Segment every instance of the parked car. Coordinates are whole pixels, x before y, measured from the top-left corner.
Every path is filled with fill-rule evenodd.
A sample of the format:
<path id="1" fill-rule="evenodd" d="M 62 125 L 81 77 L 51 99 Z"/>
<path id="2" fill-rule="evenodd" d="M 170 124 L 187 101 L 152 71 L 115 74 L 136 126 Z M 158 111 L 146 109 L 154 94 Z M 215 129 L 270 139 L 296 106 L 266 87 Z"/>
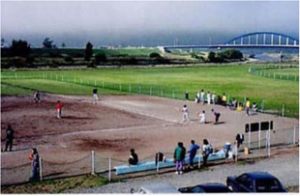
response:
<path id="1" fill-rule="evenodd" d="M 227 186 L 234 192 L 287 192 L 278 179 L 272 175 L 266 172 L 248 172 L 250 173 L 245 173 L 239 176 L 233 176 L 227 177 Z"/>
<path id="2" fill-rule="evenodd" d="M 162 182 L 163 183 L 154 183 L 146 184 L 140 187 L 138 191 L 136 192 L 133 190 L 131 190 L 131 193 L 145 194 L 162 193 L 180 193 L 177 189 L 177 188 L 172 185 L 171 184 Z"/>
<path id="3" fill-rule="evenodd" d="M 180 188 L 177 190 L 182 193 L 225 193 L 232 192 L 226 185 L 219 183 L 208 183 L 206 184 L 200 184 L 195 186 Z"/>

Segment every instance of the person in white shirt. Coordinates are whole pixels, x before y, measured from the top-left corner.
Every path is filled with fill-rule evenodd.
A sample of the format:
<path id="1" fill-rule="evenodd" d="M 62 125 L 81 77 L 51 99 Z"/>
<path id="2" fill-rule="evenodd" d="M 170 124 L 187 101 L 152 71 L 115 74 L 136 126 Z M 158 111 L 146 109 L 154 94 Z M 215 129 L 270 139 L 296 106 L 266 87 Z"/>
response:
<path id="1" fill-rule="evenodd" d="M 211 101 L 212 99 L 212 104 L 216 105 L 215 104 L 215 100 L 216 96 L 215 93 L 212 93 L 212 97 Z"/>
<path id="2" fill-rule="evenodd" d="M 183 122 L 185 122 L 189 120 L 189 117 L 187 105 L 184 105 L 182 109 L 183 117 Z"/>
<path id="3" fill-rule="evenodd" d="M 206 121 L 205 112 L 203 109 L 202 113 L 199 114 L 200 120 L 200 124 L 205 124 Z"/>
<path id="4" fill-rule="evenodd" d="M 200 101 L 204 104 L 205 103 L 204 99 L 204 95 L 205 95 L 203 88 L 200 93 Z"/>
<path id="5" fill-rule="evenodd" d="M 209 91 L 208 90 L 207 97 L 207 102 L 209 106 L 211 102 L 211 95 Z"/>

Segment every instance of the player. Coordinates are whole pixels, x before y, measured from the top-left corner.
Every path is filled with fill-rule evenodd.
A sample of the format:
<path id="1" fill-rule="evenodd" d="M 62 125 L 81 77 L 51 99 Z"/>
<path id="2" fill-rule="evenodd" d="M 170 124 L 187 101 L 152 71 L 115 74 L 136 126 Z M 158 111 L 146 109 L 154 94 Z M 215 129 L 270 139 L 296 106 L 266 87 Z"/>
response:
<path id="1" fill-rule="evenodd" d="M 63 104 L 58 100 L 56 104 L 57 117 L 58 119 L 62 118 L 62 112 Z"/>
<path id="2" fill-rule="evenodd" d="M 97 102 L 99 99 L 97 92 L 97 89 L 93 89 L 93 104 L 97 104 Z"/>
<path id="3" fill-rule="evenodd" d="M 205 112 L 203 109 L 202 113 L 199 114 L 200 120 L 200 124 L 205 124 L 206 121 Z"/>
<path id="4" fill-rule="evenodd" d="M 189 114 L 188 110 L 187 105 L 184 105 L 182 109 L 183 115 L 183 122 L 185 122 L 189 120 L 189 116 L 188 112 Z"/>
<path id="5" fill-rule="evenodd" d="M 249 117 L 250 114 L 249 112 L 250 110 L 250 102 L 248 98 L 246 98 L 246 102 L 245 107 L 246 113 Z"/>
<path id="6" fill-rule="evenodd" d="M 37 90 L 34 94 L 34 99 L 35 103 L 40 103 L 40 92 L 38 91 Z"/>
<path id="7" fill-rule="evenodd" d="M 215 117 L 215 123 L 216 125 L 219 121 L 219 118 L 221 114 L 218 112 L 214 111 L 214 109 L 210 110 L 212 111 Z"/>

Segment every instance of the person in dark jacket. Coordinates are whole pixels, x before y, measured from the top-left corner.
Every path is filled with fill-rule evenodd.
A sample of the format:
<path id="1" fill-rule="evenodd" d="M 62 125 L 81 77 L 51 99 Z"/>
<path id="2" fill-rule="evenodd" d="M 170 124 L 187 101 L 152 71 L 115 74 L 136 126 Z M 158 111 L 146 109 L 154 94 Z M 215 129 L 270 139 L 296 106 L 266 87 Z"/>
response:
<path id="1" fill-rule="evenodd" d="M 185 147 L 184 147 L 182 142 L 178 142 L 178 144 L 174 152 L 174 161 L 176 165 L 175 164 L 176 168 L 176 174 L 182 174 L 183 172 L 183 168 L 184 162 L 186 151 Z"/>
<path id="2" fill-rule="evenodd" d="M 193 140 L 191 140 L 191 144 L 188 152 L 189 154 L 189 167 L 193 167 L 193 162 L 194 158 L 197 153 L 197 152 L 200 147 L 199 145 L 195 144 L 195 141 Z"/>
<path id="3" fill-rule="evenodd" d="M 218 124 L 219 120 L 219 119 L 221 115 L 218 111 L 217 113 L 214 109 L 210 110 L 212 111 L 215 117 L 215 123 L 213 124 Z"/>
<path id="4" fill-rule="evenodd" d="M 134 149 L 131 149 L 130 151 L 131 153 L 128 161 L 130 165 L 137 165 L 138 163 L 138 155 L 136 154 Z"/>
<path id="5" fill-rule="evenodd" d="M 5 151 L 7 151 L 9 147 L 9 151 L 12 151 L 12 148 L 14 136 L 14 131 L 11 126 L 10 124 L 9 124 L 6 130 L 6 140 Z"/>
<path id="6" fill-rule="evenodd" d="M 39 168 L 40 170 L 39 159 L 39 154 L 36 148 L 32 148 L 32 151 L 30 155 L 29 156 L 29 160 L 31 160 L 32 164 L 31 162 L 32 168 L 32 175 L 30 179 L 30 181 L 36 181 L 40 179 L 40 173 Z"/>

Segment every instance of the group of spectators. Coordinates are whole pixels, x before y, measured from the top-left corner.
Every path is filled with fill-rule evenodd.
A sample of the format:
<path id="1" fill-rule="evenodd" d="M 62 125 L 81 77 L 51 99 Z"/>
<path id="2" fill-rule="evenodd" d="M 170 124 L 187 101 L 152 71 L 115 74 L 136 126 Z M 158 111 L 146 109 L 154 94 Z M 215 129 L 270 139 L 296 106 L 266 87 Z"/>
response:
<path id="1" fill-rule="evenodd" d="M 194 159 L 199 149 L 203 150 L 202 151 L 203 161 L 203 166 L 206 166 L 208 157 L 212 152 L 213 154 L 213 148 L 211 144 L 209 143 L 207 139 L 204 139 L 202 148 L 200 148 L 200 145 L 196 144 L 194 140 L 191 140 L 190 146 L 188 151 L 186 151 L 186 149 L 183 143 L 184 142 L 178 142 L 178 143 L 174 151 L 173 157 L 174 159 L 176 174 L 181 175 L 185 169 L 184 167 L 186 163 L 185 162 L 186 153 L 187 154 L 189 154 L 188 163 L 187 169 L 193 169 L 194 167 Z M 136 165 L 139 163 L 138 156 L 134 149 L 130 149 L 130 155 L 128 161 L 129 165 Z M 156 165 L 158 161 L 162 161 L 165 159 L 163 153 L 160 152 L 156 154 L 155 159 Z"/>

